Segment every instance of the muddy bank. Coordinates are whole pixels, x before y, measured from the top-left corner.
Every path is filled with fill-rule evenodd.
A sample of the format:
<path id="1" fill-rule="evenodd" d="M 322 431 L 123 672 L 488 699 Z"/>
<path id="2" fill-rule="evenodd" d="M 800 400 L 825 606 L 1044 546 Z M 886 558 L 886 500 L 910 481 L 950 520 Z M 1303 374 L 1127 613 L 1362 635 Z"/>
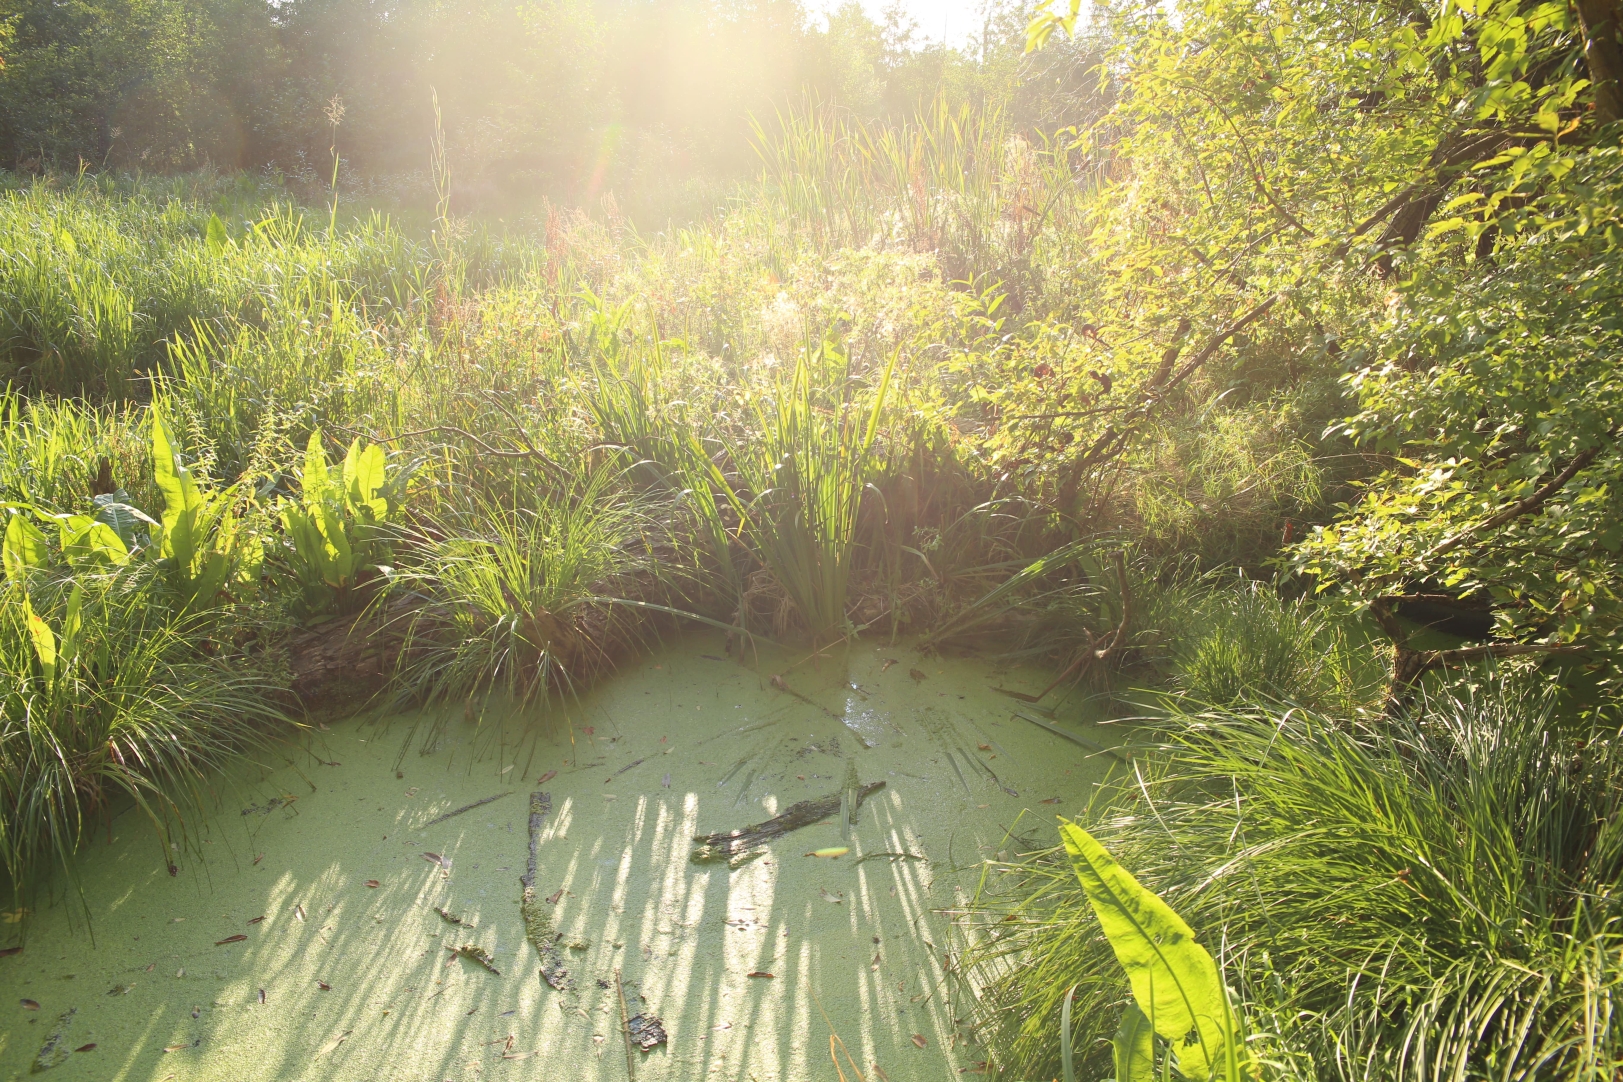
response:
<path id="1" fill-rule="evenodd" d="M 975 1071 L 984 1054 L 968 1029 L 944 909 L 968 897 L 985 858 L 1010 847 L 1009 829 L 1045 831 L 1054 814 L 1077 809 L 1114 760 L 1020 719 L 990 684 L 1040 690 L 1045 673 L 1005 672 L 874 645 L 785 674 L 789 692 L 769 682 L 785 660 L 763 656 L 759 673 L 721 657 L 718 641 L 695 638 L 614 676 L 552 723 L 499 715 L 495 708 L 334 724 L 224 797 L 228 805 L 200 829 L 197 856 L 159 853 L 151 830 L 130 812 L 79 862 L 91 927 L 68 902 L 34 915 L 23 951 L 0 959 L 0 1078 L 26 1077 L 44 1053 L 49 1079 L 175 1081 L 335 1079 L 627 1078 L 626 1018 L 641 1042 L 666 1040 L 630 1050 L 638 1079 L 785 1082 L 837 1077 L 828 1056 L 831 1030 L 870 1079 L 937 1079 Z M 536 791 L 548 794 L 537 835 L 533 896 L 553 940 L 542 954 L 528 940 L 519 907 Z M 793 829 L 721 861 L 694 862 L 695 839 L 777 819 Z M 1061 713 L 1054 723 L 1103 745 L 1117 733 Z M 831 796 L 840 806 L 803 826 L 797 804 L 821 812 Z"/>

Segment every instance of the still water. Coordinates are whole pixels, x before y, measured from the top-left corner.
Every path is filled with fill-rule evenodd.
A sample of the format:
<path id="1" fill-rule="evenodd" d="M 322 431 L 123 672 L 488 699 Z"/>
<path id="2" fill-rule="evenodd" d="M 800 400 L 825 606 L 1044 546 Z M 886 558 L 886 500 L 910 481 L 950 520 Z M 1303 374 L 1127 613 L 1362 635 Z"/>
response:
<path id="1" fill-rule="evenodd" d="M 660 1022 L 668 1040 L 633 1057 L 638 1080 L 834 1081 L 830 1038 L 870 1081 L 939 1080 L 977 1074 L 986 1055 L 972 1034 L 950 911 L 972 896 L 986 860 L 1053 837 L 1054 814 L 1074 814 L 1117 761 L 1015 716 L 1024 706 L 992 689 L 1040 690 L 1049 674 L 924 656 L 902 644 L 862 644 L 814 661 L 777 654 L 725 659 L 718 639 L 694 637 L 642 658 L 546 719 L 471 705 L 436 715 L 354 719 L 316 728 L 216 794 L 219 809 L 192 829 L 192 844 L 167 854 L 138 811 L 124 812 L 78 862 L 81 890 L 30 916 L 22 952 L 0 960 L 0 1079 L 27 1077 L 45 1063 L 50 1080 L 217 1082 L 530 1079 L 623 1080 L 630 1074 L 621 1013 Z M 837 796 L 852 784 L 885 783 L 850 817 L 838 813 L 782 836 L 749 861 L 694 863 L 694 837 L 762 822 L 803 801 Z M 538 836 L 535 892 L 556 933 L 560 991 L 543 982 L 519 915 L 520 882 L 529 849 L 530 794 L 542 790 L 551 802 Z M 1116 744 L 1123 734 L 1063 707 L 1048 722 L 1098 744 Z M 480 947 L 497 973 L 452 948 Z"/>

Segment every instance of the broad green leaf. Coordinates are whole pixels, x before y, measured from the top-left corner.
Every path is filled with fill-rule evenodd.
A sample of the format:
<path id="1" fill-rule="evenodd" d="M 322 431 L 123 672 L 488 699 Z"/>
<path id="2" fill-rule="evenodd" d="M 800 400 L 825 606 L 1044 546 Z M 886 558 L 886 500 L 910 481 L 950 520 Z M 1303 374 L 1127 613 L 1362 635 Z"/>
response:
<path id="1" fill-rule="evenodd" d="M 180 460 L 162 413 L 155 406 L 152 411 L 152 430 L 154 479 L 164 497 L 165 505 L 162 519 L 163 535 L 160 552 L 163 557 L 172 558 L 183 568 L 189 567 L 195 553 L 196 514 L 203 501 L 189 470 Z"/>
<path id="2" fill-rule="evenodd" d="M 238 584 L 253 585 L 257 583 L 265 558 L 265 547 L 259 538 L 251 534 L 246 534 L 246 540 L 238 543 L 234 554 L 236 559 L 235 580 Z"/>
<path id="3" fill-rule="evenodd" d="M 327 498 L 330 480 L 327 461 L 319 431 L 312 431 L 307 444 L 300 480 L 302 497 L 306 506 L 314 508 Z"/>
<path id="4" fill-rule="evenodd" d="M 159 526 L 157 522 L 128 502 L 128 494 L 121 490 L 114 493 L 94 496 L 94 501 L 98 509 L 95 519 L 113 530 L 124 544 L 127 550 L 135 547 L 140 525 Z"/>
<path id="5" fill-rule="evenodd" d="M 282 522 L 302 566 L 315 571 L 317 576 L 325 582 L 329 576 L 329 559 L 325 540 L 318 527 L 312 514 L 294 505 L 288 504 L 282 508 Z"/>
<path id="6" fill-rule="evenodd" d="M 29 633 L 42 675 L 48 685 L 54 683 L 57 670 L 57 652 L 55 636 L 45 621 L 37 615 L 29 600 L 24 597 L 25 617 Z"/>
<path id="7" fill-rule="evenodd" d="M 382 521 L 387 513 L 387 501 L 379 496 L 386 479 L 386 453 L 382 447 L 374 444 L 363 448 L 361 439 L 357 437 L 348 450 L 344 464 L 343 473 L 347 501 L 351 510 L 358 514 L 367 514 L 375 521 Z"/>
<path id="8" fill-rule="evenodd" d="M 20 581 L 28 570 L 45 566 L 50 558 L 47 537 L 24 514 L 14 513 L 10 517 L 6 527 L 3 544 L 0 548 L 0 561 L 3 565 L 5 577 L 10 581 Z"/>
<path id="9" fill-rule="evenodd" d="M 194 602 L 206 605 L 212 603 L 224 586 L 232 567 L 231 562 L 226 555 L 211 550 L 203 558 L 200 572 L 191 580 L 191 596 Z"/>
<path id="10" fill-rule="evenodd" d="M 63 622 L 58 654 L 62 664 L 71 665 L 77 652 L 78 637 L 82 628 L 82 608 L 84 593 L 81 583 L 75 582 L 70 594 Z"/>
<path id="11" fill-rule="evenodd" d="M 1113 1054 L 1116 1082 L 1154 1082 L 1153 1052 L 1153 1031 L 1149 1021 L 1135 1003 L 1129 1003 L 1124 1009 L 1119 1027 L 1113 1039 Z"/>
<path id="12" fill-rule="evenodd" d="M 1074 870 L 1085 891 L 1116 956 L 1127 973 L 1136 1003 L 1151 1020 L 1156 1032 L 1173 1044 L 1181 1074 L 1195 1082 L 1202 1082 L 1227 1060 L 1235 1063 L 1228 1040 L 1236 1030 L 1219 970 L 1211 955 L 1195 941 L 1193 930 L 1163 901 L 1136 881 L 1089 833 L 1073 823 L 1063 823 L 1060 831 Z"/>
<path id="13" fill-rule="evenodd" d="M 231 242 L 224 223 L 217 214 L 211 214 L 206 227 L 205 242 L 206 247 L 210 254 L 218 255 L 231 247 Z"/>
<path id="14" fill-rule="evenodd" d="M 85 516 L 71 516 L 61 521 L 60 533 L 63 559 L 72 567 L 92 564 L 104 567 L 126 565 L 129 561 L 129 549 L 117 532 L 103 521 Z"/>
<path id="15" fill-rule="evenodd" d="M 325 542 L 325 577 L 329 585 L 336 587 L 346 586 L 354 571 L 354 553 L 346 535 L 344 520 L 331 508 L 324 505 L 313 509 L 316 524 Z"/>
<path id="16" fill-rule="evenodd" d="M 77 254 L 77 246 L 74 237 L 68 230 L 64 228 L 58 232 L 58 243 L 62 250 L 71 256 Z"/>

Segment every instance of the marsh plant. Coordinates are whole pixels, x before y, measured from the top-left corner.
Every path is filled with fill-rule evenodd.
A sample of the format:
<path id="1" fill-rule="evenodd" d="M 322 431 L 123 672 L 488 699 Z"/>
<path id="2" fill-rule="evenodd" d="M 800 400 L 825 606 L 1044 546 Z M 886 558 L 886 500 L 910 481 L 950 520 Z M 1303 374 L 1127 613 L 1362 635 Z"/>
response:
<path id="1" fill-rule="evenodd" d="M 1175 599 L 1184 616 L 1167 644 L 1174 690 L 1188 702 L 1207 707 L 1229 708 L 1248 703 L 1272 701 L 1342 711 L 1377 705 L 1382 691 L 1386 658 L 1353 614 L 1335 610 L 1305 597 L 1286 598 L 1269 582 L 1246 580 L 1223 584 L 1204 577 L 1161 600 L 1162 616 L 1167 615 Z"/>
<path id="2" fill-rule="evenodd" d="M 0 701 L 0 857 L 16 903 L 24 903 L 48 877 L 52 865 L 74 876 L 73 854 L 113 815 L 133 804 L 154 827 L 171 866 L 209 805 L 213 778 L 238 757 L 270 740 L 281 715 L 271 696 L 275 686 L 258 666 L 241 658 L 206 658 L 195 647 L 209 629 L 204 617 L 174 604 L 162 571 L 152 560 L 131 560 L 115 533 L 99 522 L 73 534 L 63 532 L 61 546 L 42 532 L 31 538 L 21 512 L 9 516 L 0 622 L 0 675 L 6 691 Z"/>
<path id="3" fill-rule="evenodd" d="M 759 446 L 733 448 L 748 498 L 732 493 L 758 556 L 787 596 L 802 627 L 814 642 L 825 642 L 849 630 L 847 609 L 858 515 L 873 472 L 873 451 L 897 359 L 895 355 L 867 381 L 857 379 L 849 358 L 829 343 L 803 353 L 791 375 L 778 381 L 769 402 L 760 407 L 759 423 L 762 439 Z"/>
<path id="4" fill-rule="evenodd" d="M 313 614 L 351 609 L 362 574 L 381 575 L 378 564 L 388 556 L 387 537 L 382 533 L 389 516 L 387 458 L 383 448 L 356 436 L 338 468 L 329 464 L 319 431 L 310 434 L 299 479 L 299 499 L 286 501 L 279 515 L 291 547 L 285 557 L 301 585 L 305 612 Z"/>
<path id="5" fill-rule="evenodd" d="M 399 680 L 402 692 L 422 702 L 456 700 L 496 688 L 524 703 L 577 692 L 614 662 L 627 641 L 638 637 L 636 622 L 615 603 L 635 598 L 641 587 L 638 574 L 652 569 L 650 523 L 633 502 L 611 488 L 607 471 L 584 478 L 573 488 L 524 507 L 475 500 L 437 520 L 419 541 L 428 554 L 418 569 L 397 571 L 395 589 L 421 593 L 427 602 L 404 619 Z"/>
<path id="6" fill-rule="evenodd" d="M 1168 718 L 1169 739 L 1159 763 L 1101 796 L 1084 814 L 1086 829 L 1212 944 L 1252 1024 L 1286 1054 L 1273 1069 L 1310 1077 L 1393 1078 L 1478 1077 L 1479 1065 L 1492 1064 L 1494 1078 L 1607 1078 L 1623 1060 L 1623 968 L 1618 962 L 1616 882 L 1623 869 L 1617 828 L 1623 764 L 1616 731 L 1564 722 L 1553 713 L 1554 696 L 1491 680 L 1471 691 L 1434 697 L 1410 717 L 1356 725 L 1302 709 L 1209 711 Z M 1005 867 L 1007 918 L 977 951 L 988 981 L 982 1003 L 985 1023 L 998 1032 L 1013 1072 L 1044 1076 L 1057 1067 L 1051 1026 L 1067 988 L 1076 987 L 1074 1044 L 1089 1070 L 1108 1071 L 1102 1057 L 1120 1017 L 1121 980 L 1107 963 L 1110 946 L 1062 854 L 1051 849 Z"/>

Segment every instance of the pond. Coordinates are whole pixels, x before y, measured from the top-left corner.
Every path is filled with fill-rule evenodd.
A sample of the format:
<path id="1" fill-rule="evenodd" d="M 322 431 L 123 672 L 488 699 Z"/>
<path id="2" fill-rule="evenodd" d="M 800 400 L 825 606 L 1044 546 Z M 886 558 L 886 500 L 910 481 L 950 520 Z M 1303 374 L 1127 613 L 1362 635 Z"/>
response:
<path id="1" fill-rule="evenodd" d="M 862 644 L 811 662 L 753 653 L 747 666 L 723 656 L 719 639 L 694 636 L 638 660 L 546 722 L 463 706 L 440 714 L 354 719 L 318 727 L 215 796 L 221 809 L 192 830 L 192 844 L 167 854 L 138 810 L 124 813 L 77 861 L 81 890 L 29 917 L 23 951 L 0 959 L 0 1078 L 22 1077 L 46 1064 L 53 1080 L 262 1080 L 627 1079 L 629 1057 L 640 1080 L 832 1081 L 831 1033 L 869 1080 L 936 1080 L 976 1072 L 986 1055 L 971 1033 L 947 914 L 973 894 L 986 859 L 1011 850 L 1011 831 L 1048 834 L 1055 813 L 1075 813 L 1116 760 L 1016 716 L 1020 711 L 1099 745 L 1119 742 L 1121 728 L 1081 721 L 1076 707 L 1049 718 L 992 689 L 1040 690 L 1048 673 L 924 656 L 902 644 Z M 695 836 L 753 825 L 825 797 L 835 813 L 730 860 L 694 861 Z M 535 897 L 556 937 L 543 957 L 526 938 L 519 905 L 535 791 L 547 794 L 536 842 Z M 627 1049 L 621 1018 L 639 1016 L 638 1033 L 656 1019 L 667 1039 L 647 1051 Z M 884 782 L 848 815 L 840 794 Z"/>

